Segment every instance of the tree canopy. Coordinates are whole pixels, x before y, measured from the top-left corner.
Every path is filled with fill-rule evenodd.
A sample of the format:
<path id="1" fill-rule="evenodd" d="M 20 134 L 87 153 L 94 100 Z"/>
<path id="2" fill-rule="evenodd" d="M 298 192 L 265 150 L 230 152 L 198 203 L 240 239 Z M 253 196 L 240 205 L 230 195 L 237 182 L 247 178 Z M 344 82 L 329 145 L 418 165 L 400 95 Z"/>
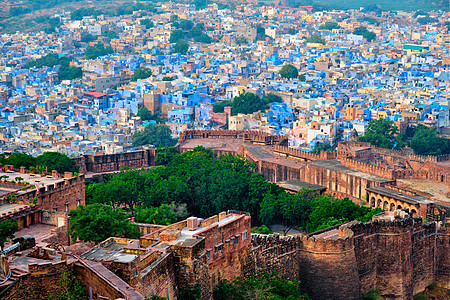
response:
<path id="1" fill-rule="evenodd" d="M 305 41 L 308 43 L 319 43 L 325 45 L 326 43 L 326 42 L 321 36 L 317 35 L 314 35 L 307 37 Z"/>
<path id="2" fill-rule="evenodd" d="M 189 43 L 186 41 L 181 39 L 180 41 L 179 39 L 173 47 L 171 51 L 173 53 L 179 53 L 183 55 L 185 55 L 189 49 Z"/>
<path id="3" fill-rule="evenodd" d="M 153 113 L 144 106 L 138 110 L 137 116 L 141 117 L 141 119 L 145 121 L 148 120 L 158 120 L 160 115 L 159 116 L 159 112 L 153 114 Z"/>
<path id="4" fill-rule="evenodd" d="M 437 137 L 436 131 L 434 129 L 425 127 L 425 126 L 420 124 L 415 128 L 413 136 L 411 140 L 411 146 L 416 154 L 423 155 L 439 155 L 450 154 L 450 143 L 449 139 Z"/>
<path id="5" fill-rule="evenodd" d="M 385 148 L 390 149 L 400 149 L 404 146 L 404 142 L 402 139 L 403 135 L 398 135 L 398 130 L 394 123 L 388 120 L 380 118 L 381 119 L 374 120 L 369 123 L 368 127 L 363 136 L 359 137 L 358 141 L 364 142 L 368 142 L 373 145 L 377 147 Z"/>
<path id="6" fill-rule="evenodd" d="M 31 68 L 35 67 L 37 68 L 48 67 L 50 68 L 55 66 L 60 65 L 61 67 L 59 71 L 58 76 L 60 80 L 70 80 L 82 77 L 82 68 L 78 67 L 70 66 L 70 62 L 72 61 L 72 58 L 67 56 L 60 56 L 55 53 L 50 53 L 40 58 L 35 60 L 31 60 L 26 63 L 24 67 L 27 68 Z"/>
<path id="7" fill-rule="evenodd" d="M 95 59 L 101 56 L 111 54 L 114 52 L 112 48 L 108 46 L 108 47 L 105 48 L 103 44 L 104 43 L 99 42 L 93 46 L 88 46 L 86 49 L 85 53 L 86 59 Z"/>
<path id="8" fill-rule="evenodd" d="M 369 42 L 370 42 L 376 39 L 376 35 L 375 33 L 368 30 L 367 29 L 366 27 L 362 26 L 355 28 L 353 32 L 354 35 L 358 35 L 362 36 Z"/>
<path id="9" fill-rule="evenodd" d="M 58 152 L 47 152 L 37 157 L 37 158 L 27 154 L 23 153 L 12 153 L 8 158 L 4 154 L 0 156 L 0 164 L 5 165 L 13 165 L 17 169 L 23 166 L 29 169 L 36 166 L 47 167 L 49 171 L 56 170 L 60 173 L 69 172 L 78 172 L 79 168 L 74 161 L 66 155 Z"/>
<path id="10" fill-rule="evenodd" d="M 282 78 L 293 79 L 298 77 L 298 69 L 294 66 L 290 64 L 286 64 L 280 69 L 279 73 Z"/>
<path id="11" fill-rule="evenodd" d="M 213 111 L 216 113 L 220 112 L 224 112 L 224 107 L 228 106 L 232 106 L 232 115 L 236 115 L 240 113 L 245 114 L 250 114 L 259 111 L 264 110 L 268 108 L 270 103 L 275 102 L 282 102 L 282 98 L 279 96 L 272 93 L 266 94 L 262 99 L 256 95 L 248 92 L 249 93 L 244 93 L 234 98 L 233 101 L 222 101 L 213 105 Z"/>
<path id="12" fill-rule="evenodd" d="M 40 166 L 46 166 L 50 172 L 50 170 L 56 170 L 60 173 L 69 172 L 78 172 L 79 168 L 80 167 L 76 165 L 75 161 L 70 158 L 66 155 L 58 152 L 45 152 L 45 153 L 37 157 L 37 164 Z"/>
<path id="13" fill-rule="evenodd" d="M 151 145 L 160 146 L 172 146 L 176 145 L 177 141 L 171 137 L 172 133 L 170 129 L 167 125 L 159 124 L 151 124 L 146 126 L 144 130 L 135 132 L 132 138 L 132 142 L 133 146 Z"/>
<path id="14" fill-rule="evenodd" d="M 132 81 L 136 81 L 139 79 L 145 79 L 153 75 L 151 69 L 144 67 L 141 66 L 136 69 L 130 79 Z"/>
<path id="15" fill-rule="evenodd" d="M 196 147 L 193 151 L 178 154 L 174 148 L 158 149 L 157 160 L 166 165 L 147 170 L 129 169 L 124 170 L 107 178 L 102 182 L 89 184 L 86 188 L 87 204 L 98 203 L 116 208 L 122 208 L 139 215 L 138 221 L 164 224 L 175 220 L 172 212 L 175 212 L 176 220 L 182 219 L 189 215 L 208 217 L 227 210 L 249 211 L 255 224 L 283 224 L 286 232 L 293 226 L 305 231 L 312 231 L 355 219 L 368 220 L 381 210 L 358 206 L 347 199 L 340 200 L 328 195 L 319 195 L 312 190 L 305 189 L 296 194 L 287 193 L 278 185 L 266 181 L 262 175 L 255 172 L 254 164 L 238 156 L 227 154 L 214 158 L 211 149 Z"/>
<path id="16" fill-rule="evenodd" d="M 0 220 L 0 246 L 2 251 L 5 243 L 9 240 L 13 238 L 15 233 L 18 229 L 18 225 L 17 220 Z"/>
<path id="17" fill-rule="evenodd" d="M 329 30 L 342 28 L 335 22 L 327 22 L 319 26 L 319 29 L 322 30 Z"/>
<path id="18" fill-rule="evenodd" d="M 80 206 L 75 210 L 70 211 L 69 215 L 71 218 L 69 229 L 70 236 L 75 240 L 79 239 L 83 241 L 88 241 L 101 242 L 112 236 L 131 238 L 138 238 L 140 233 L 136 225 L 129 222 L 129 216 L 119 210 L 114 210 L 112 207 L 98 203 L 85 206 Z"/>
<path id="19" fill-rule="evenodd" d="M 213 300 L 256 300 L 261 299 L 282 300 L 286 299 L 291 300 L 311 299 L 303 292 L 299 281 L 284 280 L 274 272 L 272 274 L 252 275 L 247 279 L 243 279 L 239 278 L 231 282 L 224 280 L 214 289 L 213 296 Z"/>
<path id="20" fill-rule="evenodd" d="M 140 22 L 140 24 L 146 27 L 146 29 L 150 29 L 150 28 L 154 27 L 154 24 L 152 20 L 150 19 L 141 19 Z"/>

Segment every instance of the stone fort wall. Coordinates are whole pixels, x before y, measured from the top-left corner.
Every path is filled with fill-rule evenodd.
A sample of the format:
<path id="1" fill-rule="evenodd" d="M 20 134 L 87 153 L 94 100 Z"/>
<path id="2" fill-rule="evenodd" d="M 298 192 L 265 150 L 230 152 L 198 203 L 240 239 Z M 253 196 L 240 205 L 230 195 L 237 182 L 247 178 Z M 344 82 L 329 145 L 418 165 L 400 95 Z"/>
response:
<path id="1" fill-rule="evenodd" d="M 411 299 L 414 294 L 422 290 L 433 281 L 446 288 L 450 288 L 450 260 L 448 253 L 450 246 L 450 228 L 438 228 L 436 223 L 423 224 L 420 218 L 392 222 L 376 221 L 365 223 L 353 222 L 330 230 L 335 236 L 327 239 L 320 236 L 305 236 L 287 237 L 275 235 L 252 235 L 252 244 L 246 266 L 242 271 L 244 275 L 269 273 L 275 270 L 283 279 L 301 280 L 312 299 L 360 299 L 362 293 L 374 288 L 378 289 L 382 296 L 397 299 Z"/>
<path id="2" fill-rule="evenodd" d="M 450 176 L 448 169 L 436 163 L 448 160 L 450 156 L 426 156 L 414 155 L 406 151 L 398 151 L 373 147 L 369 143 L 357 142 L 340 142 L 337 152 L 323 152 L 316 154 L 289 148 L 285 146 L 286 136 L 274 136 L 267 133 L 255 131 L 211 130 L 188 130 L 181 133 L 178 146 L 189 139 L 240 139 L 244 142 L 263 145 L 273 145 L 273 152 L 280 156 L 306 161 L 334 159 L 338 158 L 344 166 L 373 175 L 391 180 L 407 178 L 429 180 L 440 182 L 450 183 Z M 85 155 L 74 159 L 79 166 L 82 173 L 90 172 L 97 173 L 118 171 L 123 167 L 147 167 L 155 165 L 156 149 L 146 149 L 137 151 L 107 155 Z M 297 174 L 294 168 L 287 167 L 273 162 L 264 167 L 260 165 L 259 171 L 263 172 L 267 179 L 271 181 L 277 181 L 291 179 L 302 179 L 297 175 L 288 175 L 292 173 Z M 383 165 L 377 166 L 367 163 L 374 154 L 383 158 Z M 404 170 L 399 170 L 392 167 L 398 160 L 408 167 Z M 213 155 L 218 156 L 226 153 L 237 154 L 231 151 L 215 149 Z M 239 149 L 238 153 L 251 157 L 249 151 Z M 255 156 L 252 161 L 259 162 Z M 348 194 L 352 196 L 359 197 L 354 194 Z"/>

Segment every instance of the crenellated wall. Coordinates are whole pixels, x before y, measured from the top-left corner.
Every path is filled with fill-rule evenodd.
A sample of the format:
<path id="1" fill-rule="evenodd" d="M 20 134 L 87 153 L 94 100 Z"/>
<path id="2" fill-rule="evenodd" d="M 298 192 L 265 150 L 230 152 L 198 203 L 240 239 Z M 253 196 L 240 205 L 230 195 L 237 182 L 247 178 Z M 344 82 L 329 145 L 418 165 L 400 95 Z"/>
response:
<path id="1" fill-rule="evenodd" d="M 281 142 L 287 138 L 286 136 L 277 136 L 271 135 L 267 133 L 258 131 L 245 131 L 223 130 L 188 130 L 181 133 L 178 144 L 180 144 L 188 139 L 196 139 L 219 138 L 225 138 L 242 139 L 245 141 L 255 144 L 273 145 Z"/>
<path id="2" fill-rule="evenodd" d="M 124 167 L 136 167 L 138 168 L 152 166 L 156 165 L 155 161 L 156 155 L 156 149 L 145 149 L 136 151 L 105 155 L 86 155 L 73 159 L 80 168 L 81 173 L 91 172 L 96 173 L 108 172 L 117 171 Z"/>
<path id="3" fill-rule="evenodd" d="M 374 288 L 379 290 L 380 295 L 394 299 L 412 299 L 413 294 L 422 291 L 433 281 L 446 288 L 450 288 L 450 259 L 448 254 L 450 247 L 450 228 L 438 228 L 436 223 L 422 224 L 421 218 L 390 222 L 377 220 L 367 223 L 354 222 L 342 225 L 338 229 L 332 228 L 307 236 L 252 235 L 252 243 L 246 266 L 242 271 L 244 275 L 269 273 L 275 270 L 283 279 L 300 280 L 313 299 L 361 299 L 361 293 Z"/>
<path id="4" fill-rule="evenodd" d="M 282 156 L 296 158 L 296 159 L 311 160 L 318 160 L 335 159 L 336 157 L 336 152 L 328 151 L 321 151 L 320 154 L 316 154 L 311 152 L 304 151 L 291 148 L 284 146 L 278 145 L 274 145 L 273 148 L 274 153 Z"/>

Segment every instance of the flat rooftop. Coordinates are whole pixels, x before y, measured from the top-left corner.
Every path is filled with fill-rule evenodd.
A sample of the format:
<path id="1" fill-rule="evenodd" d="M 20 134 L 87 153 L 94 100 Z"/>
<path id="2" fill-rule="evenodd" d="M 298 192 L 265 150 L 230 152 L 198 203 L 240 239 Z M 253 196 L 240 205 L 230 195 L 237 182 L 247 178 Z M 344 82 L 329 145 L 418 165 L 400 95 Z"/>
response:
<path id="1" fill-rule="evenodd" d="M 441 203 L 445 203 L 446 205 L 450 205 L 450 198 L 446 195 L 450 192 L 449 189 L 449 185 L 445 183 L 427 180 L 417 179 L 396 179 L 400 186 L 404 186 L 409 188 L 423 192 L 431 195 L 430 200 L 436 199 Z"/>
<path id="2" fill-rule="evenodd" d="M 80 256 L 83 258 L 96 261 L 102 260 L 106 261 L 111 260 L 122 263 L 128 263 L 136 259 L 139 255 L 135 254 L 131 254 L 123 252 L 123 248 L 129 245 L 128 243 L 119 243 L 114 241 L 102 247 L 96 247 Z"/>
<path id="3" fill-rule="evenodd" d="M 23 178 L 23 182 L 27 182 L 32 185 L 36 185 L 36 187 L 38 187 L 42 186 L 42 182 L 45 185 L 53 184 L 64 181 L 64 179 L 62 178 L 54 178 L 50 176 L 46 176 L 42 177 L 40 174 L 32 175 L 29 173 L 24 174 L 17 172 L 7 172 L 9 173 L 0 174 L 1 175 L 6 175 L 10 177 L 6 180 L 14 180 L 14 178 L 19 177 Z"/>
<path id="4" fill-rule="evenodd" d="M 20 190 L 21 186 L 18 186 L 16 185 L 3 182 L 1 182 L 0 185 L 0 196 L 2 196 L 6 194 L 12 193 L 17 191 Z"/>
<path id="5" fill-rule="evenodd" d="M 194 230 L 188 230 L 187 227 L 183 228 L 181 231 L 181 236 L 176 240 L 172 242 L 167 243 L 169 244 L 175 244 L 179 246 L 185 246 L 189 247 L 194 245 L 200 241 L 192 236 L 196 234 L 215 225 L 221 226 L 222 225 L 226 223 L 235 219 L 236 219 L 236 215 L 228 215 L 227 217 L 222 220 L 218 222 L 213 223 L 208 226 L 202 228 L 200 227 Z"/>
<path id="6" fill-rule="evenodd" d="M 0 215 L 3 215 L 3 213 L 8 214 L 10 211 L 11 213 L 15 210 L 20 211 L 18 210 L 23 209 L 27 207 L 28 207 L 28 205 L 20 204 L 4 204 L 0 205 Z"/>
<path id="7" fill-rule="evenodd" d="M 312 161 L 311 160 L 310 165 L 312 165 L 331 170 L 349 174 L 376 182 L 384 182 L 389 181 L 391 180 L 379 177 L 349 168 L 341 164 L 340 160 L 335 159 L 331 159 L 329 160 L 318 160 Z"/>
<path id="8" fill-rule="evenodd" d="M 298 180 L 292 179 L 290 180 L 289 180 L 278 182 L 276 184 L 285 189 L 296 192 L 301 190 L 303 188 L 310 188 L 317 191 L 326 190 L 326 187 L 324 186 L 319 185 L 306 182 Z"/>
<path id="9" fill-rule="evenodd" d="M 420 195 L 414 195 L 416 196 L 404 194 L 397 191 L 393 190 L 383 187 L 370 187 L 365 190 L 381 194 L 391 198 L 405 202 L 411 204 L 416 204 L 418 203 L 425 204 L 432 202 L 428 200 L 427 197 Z"/>

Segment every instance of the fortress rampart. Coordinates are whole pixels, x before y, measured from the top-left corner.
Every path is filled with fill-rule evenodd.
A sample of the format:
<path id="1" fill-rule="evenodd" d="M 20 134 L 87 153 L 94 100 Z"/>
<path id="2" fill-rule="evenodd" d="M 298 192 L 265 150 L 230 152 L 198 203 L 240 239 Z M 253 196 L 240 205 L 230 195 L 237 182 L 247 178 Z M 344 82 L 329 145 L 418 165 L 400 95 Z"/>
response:
<path id="1" fill-rule="evenodd" d="M 252 245 L 244 275 L 265 273 L 275 271 L 284 279 L 301 280 L 312 299 L 360 299 L 362 293 L 374 288 L 380 290 L 380 295 L 396 299 L 412 299 L 412 295 L 422 290 L 433 281 L 446 288 L 450 288 L 450 259 L 447 252 L 450 247 L 450 235 L 449 228 L 438 228 L 436 223 L 422 224 L 421 218 L 390 222 L 377 220 L 367 223 L 354 222 L 311 236 L 252 235 Z"/>

